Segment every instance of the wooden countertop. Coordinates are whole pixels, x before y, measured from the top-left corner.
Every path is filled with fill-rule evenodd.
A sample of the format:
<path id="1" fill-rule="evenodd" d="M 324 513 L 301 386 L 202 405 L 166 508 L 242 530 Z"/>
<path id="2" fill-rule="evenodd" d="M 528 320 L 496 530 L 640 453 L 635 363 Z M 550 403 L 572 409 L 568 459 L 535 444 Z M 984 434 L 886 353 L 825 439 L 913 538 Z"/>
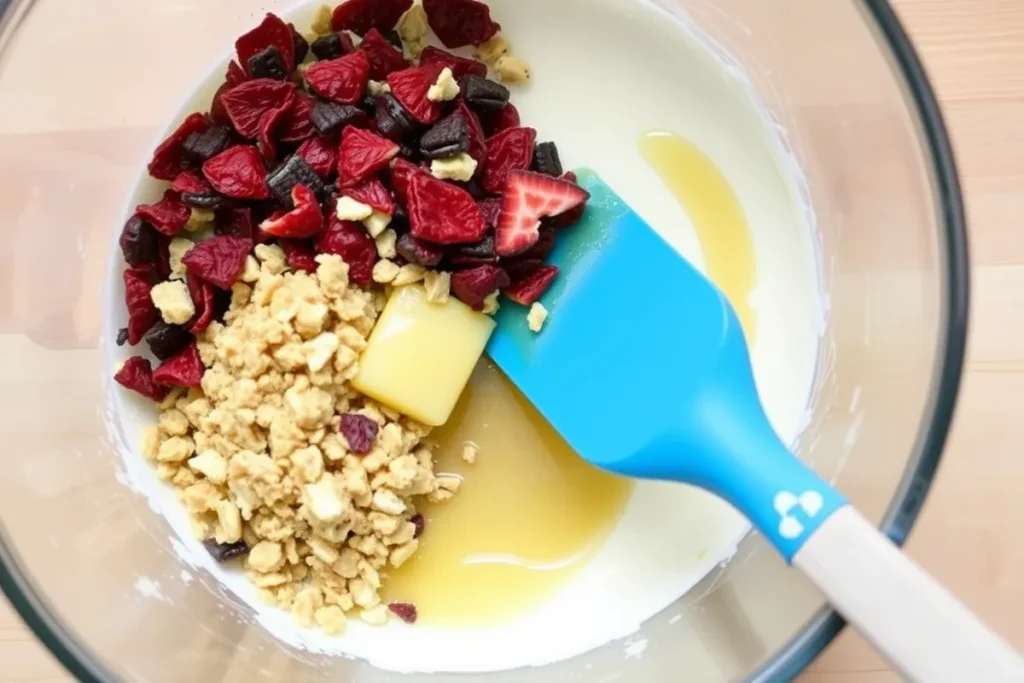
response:
<path id="1" fill-rule="evenodd" d="M 909 553 L 1020 649 L 1024 650 L 1024 529 L 1024 460 L 1019 449 L 1024 440 L 1024 422 L 1019 405 L 1024 394 L 1024 191 L 1024 7 L 1019 0 L 893 0 L 922 55 L 940 97 L 956 147 L 970 216 L 974 290 L 970 349 L 957 417 L 938 479 L 908 545 Z M 0 683 L 68 681 L 68 677 L 6 604 L 0 604 Z M 857 634 L 847 630 L 801 679 L 801 683 L 890 683 L 900 680 Z"/>

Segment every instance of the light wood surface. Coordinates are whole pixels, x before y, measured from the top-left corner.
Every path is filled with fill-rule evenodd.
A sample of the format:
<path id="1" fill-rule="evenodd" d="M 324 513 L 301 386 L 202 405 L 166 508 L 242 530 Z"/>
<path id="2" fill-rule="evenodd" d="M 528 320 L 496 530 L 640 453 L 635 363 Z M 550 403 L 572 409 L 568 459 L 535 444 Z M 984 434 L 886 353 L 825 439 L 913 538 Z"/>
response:
<path id="1" fill-rule="evenodd" d="M 971 223 L 973 286 L 971 344 L 957 416 L 939 476 L 908 545 L 908 553 L 1016 647 L 1024 651 L 1024 474 L 1022 400 L 1024 393 L 1024 59 L 1024 5 L 1021 0 L 893 0 L 924 59 L 943 104 L 960 163 Z M 0 605 L 0 683 L 68 681 L 65 673 L 6 605 Z M 862 639 L 848 628 L 801 679 L 799 683 L 892 683 L 900 679 Z M 64 3 L 73 11 L 88 4 Z"/>

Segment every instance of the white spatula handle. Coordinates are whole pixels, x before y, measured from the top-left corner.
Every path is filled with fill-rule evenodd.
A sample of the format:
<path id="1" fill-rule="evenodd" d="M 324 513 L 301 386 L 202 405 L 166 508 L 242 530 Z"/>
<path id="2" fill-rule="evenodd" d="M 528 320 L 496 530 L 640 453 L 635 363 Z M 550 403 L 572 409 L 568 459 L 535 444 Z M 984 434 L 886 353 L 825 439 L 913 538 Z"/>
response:
<path id="1" fill-rule="evenodd" d="M 853 625 L 909 680 L 931 683 L 1024 683 L 1024 660 L 1011 646 L 989 630 L 962 604 L 928 575 L 849 505 L 832 514 L 793 558 L 793 564 L 821 589 L 831 604 Z"/>

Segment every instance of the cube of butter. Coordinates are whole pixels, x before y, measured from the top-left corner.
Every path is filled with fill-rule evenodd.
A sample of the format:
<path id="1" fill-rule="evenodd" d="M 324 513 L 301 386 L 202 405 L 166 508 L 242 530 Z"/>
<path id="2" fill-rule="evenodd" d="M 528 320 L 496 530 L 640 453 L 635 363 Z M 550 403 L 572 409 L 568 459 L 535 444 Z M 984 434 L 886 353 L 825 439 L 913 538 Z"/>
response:
<path id="1" fill-rule="evenodd" d="M 352 383 L 356 389 L 399 412 L 430 426 L 440 426 L 446 422 L 495 328 L 494 319 L 473 310 L 453 297 L 445 304 L 430 303 L 421 284 L 395 288 L 371 335 L 361 358 L 359 373 Z"/>

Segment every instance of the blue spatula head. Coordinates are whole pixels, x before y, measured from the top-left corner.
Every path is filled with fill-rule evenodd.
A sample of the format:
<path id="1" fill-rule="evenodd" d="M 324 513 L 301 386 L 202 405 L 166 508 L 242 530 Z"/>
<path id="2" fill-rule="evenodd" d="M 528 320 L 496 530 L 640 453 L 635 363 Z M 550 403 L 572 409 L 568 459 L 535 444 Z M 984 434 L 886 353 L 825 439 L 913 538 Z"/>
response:
<path id="1" fill-rule="evenodd" d="M 754 382 L 747 346 L 738 318 L 724 294 L 669 245 L 591 171 L 578 171 L 579 182 L 593 195 L 582 222 L 561 236 L 550 260 L 563 272 L 542 301 L 551 314 L 541 334 L 529 332 L 522 308 L 507 304 L 498 315 L 498 327 L 487 352 L 580 456 L 598 466 L 626 476 L 688 482 L 724 497 L 748 516 L 788 558 L 829 514 L 845 501 L 795 459 L 774 432 L 762 408 Z"/>

